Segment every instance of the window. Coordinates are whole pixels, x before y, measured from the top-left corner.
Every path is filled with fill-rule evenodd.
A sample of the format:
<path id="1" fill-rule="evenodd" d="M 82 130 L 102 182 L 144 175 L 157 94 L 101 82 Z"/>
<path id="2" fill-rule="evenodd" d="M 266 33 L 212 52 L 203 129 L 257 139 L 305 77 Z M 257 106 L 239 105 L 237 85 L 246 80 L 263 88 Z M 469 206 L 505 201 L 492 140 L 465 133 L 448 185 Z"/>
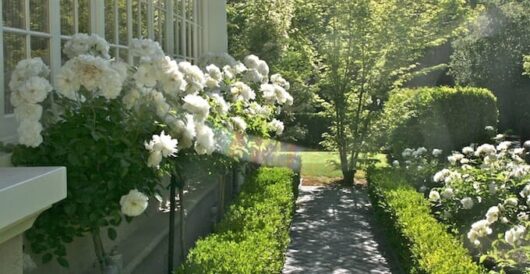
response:
<path id="1" fill-rule="evenodd" d="M 111 45 L 111 56 L 129 62 L 134 62 L 128 53 L 128 46 L 133 38 L 149 38 L 157 40 L 168 54 L 177 59 L 196 62 L 202 53 L 207 52 L 205 24 L 209 21 L 206 15 L 209 5 L 216 5 L 216 12 L 224 14 L 224 1 L 195 0 L 31 0 L 0 0 L 0 14 L 1 18 L 0 33 L 0 68 L 2 72 L 0 78 L 0 141 L 14 141 L 16 134 L 16 125 L 10 100 L 10 92 L 8 88 L 10 74 L 17 62 L 25 58 L 40 57 L 49 65 L 53 76 L 64 60 L 61 49 L 74 33 L 96 33 L 104 37 Z"/>

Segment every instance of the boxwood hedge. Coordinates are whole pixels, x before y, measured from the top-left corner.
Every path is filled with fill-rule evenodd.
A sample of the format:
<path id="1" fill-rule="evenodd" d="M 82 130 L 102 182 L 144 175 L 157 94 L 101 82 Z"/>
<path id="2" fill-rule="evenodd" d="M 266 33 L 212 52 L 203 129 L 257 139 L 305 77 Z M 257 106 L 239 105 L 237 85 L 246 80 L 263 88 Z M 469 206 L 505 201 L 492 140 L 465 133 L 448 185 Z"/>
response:
<path id="1" fill-rule="evenodd" d="M 189 252 L 186 262 L 178 269 L 176 273 L 198 273 L 202 274 L 211 273 L 280 273 L 283 265 L 284 257 L 284 252 L 289 242 L 289 229 L 293 213 L 294 195 L 292 186 L 294 174 L 289 168 L 263 168 L 257 170 L 243 186 L 241 192 L 229 209 L 226 215 L 217 226 L 214 233 L 198 241 L 193 249 Z"/>
<path id="2" fill-rule="evenodd" d="M 470 143 L 487 141 L 489 137 L 485 129 L 486 125 L 496 127 L 498 118 L 498 112 L 495 96 L 487 89 L 468 87 L 422 87 L 424 88 L 396 90 L 392 92 L 384 108 L 383 114 L 378 125 L 382 143 L 386 145 L 397 158 L 406 147 L 418 147 L 423 146 L 430 149 L 437 148 L 449 153 L 453 150 L 458 149 Z"/>
<path id="3" fill-rule="evenodd" d="M 382 224 L 392 246 L 398 251 L 398 260 L 408 273 L 425 273 L 436 274 L 459 273 L 465 274 L 482 273 L 482 269 L 477 265 L 459 240 L 447 232 L 447 228 L 436 220 L 430 213 L 430 206 L 428 201 L 405 181 L 403 176 L 397 170 L 388 169 L 374 169 L 369 172 L 369 191 L 378 221 Z"/>

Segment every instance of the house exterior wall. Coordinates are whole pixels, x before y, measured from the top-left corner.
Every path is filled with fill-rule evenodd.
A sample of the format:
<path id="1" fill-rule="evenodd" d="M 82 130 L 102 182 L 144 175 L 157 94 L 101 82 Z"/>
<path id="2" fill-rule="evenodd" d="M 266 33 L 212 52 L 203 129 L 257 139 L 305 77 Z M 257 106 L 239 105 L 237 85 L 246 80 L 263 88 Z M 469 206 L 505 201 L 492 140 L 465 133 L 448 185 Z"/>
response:
<path id="1" fill-rule="evenodd" d="M 8 85 L 10 73 L 18 61 L 25 58 L 40 57 L 47 63 L 51 70 L 51 81 L 64 60 L 61 47 L 72 35 L 78 32 L 95 33 L 105 38 L 111 45 L 111 56 L 133 63 L 132 57 L 128 55 L 128 46 L 133 38 L 150 38 L 159 42 L 170 57 L 195 62 L 202 54 L 210 52 L 221 53 L 227 51 L 226 0 L 51 0 L 36 1 L 24 0 L 0 0 L 0 7 L 0 55 L 0 116 L 0 142 L 16 142 L 16 123 L 10 103 Z M 0 166 L 4 162 L 0 154 Z"/>
<path id="2" fill-rule="evenodd" d="M 227 40 L 225 0 L 44 0 L 40 1 L 20 0 L 0 0 L 0 62 L 0 142 L 9 143 L 16 143 L 16 124 L 7 89 L 11 70 L 18 61 L 25 58 L 42 57 L 51 70 L 51 80 L 63 61 L 61 45 L 75 33 L 82 32 L 95 33 L 104 37 L 111 43 L 111 54 L 115 57 L 131 63 L 133 59 L 127 53 L 128 45 L 133 38 L 150 38 L 160 42 L 167 54 L 177 59 L 195 62 L 203 54 L 209 52 L 223 53 L 228 49 Z M 90 238 L 80 238 L 73 242 L 68 248 L 71 253 L 71 268 L 67 270 L 53 264 L 41 265 L 32 273 L 82 273 L 91 267 L 94 262 L 93 250 Z M 121 236 L 117 241 L 123 248 L 135 241 L 138 231 L 150 224 L 160 224 L 164 228 L 165 214 L 151 208 L 152 214 L 134 222 L 120 227 Z M 22 237 L 18 236 L 12 240 L 0 245 L 0 258 L 15 262 L 17 268 L 21 266 L 22 260 L 21 245 Z M 189 209 L 199 211 L 198 216 L 206 216 L 211 214 L 210 210 L 218 201 L 214 199 L 200 199 Z M 203 233 L 211 229 L 211 220 L 196 220 L 191 217 L 190 222 L 204 226 L 199 230 L 190 229 L 190 233 Z M 220 190 L 216 183 L 209 188 L 201 190 L 205 197 L 215 196 Z M 0 167 L 10 166 L 10 155 L 0 151 Z M 9 267 L 2 260 L 0 264 L 0 273 L 16 273 L 1 267 Z M 108 247 L 116 244 L 108 241 Z M 36 11 L 42 12 L 35 16 Z M 162 252 L 158 246 L 157 252 Z"/>

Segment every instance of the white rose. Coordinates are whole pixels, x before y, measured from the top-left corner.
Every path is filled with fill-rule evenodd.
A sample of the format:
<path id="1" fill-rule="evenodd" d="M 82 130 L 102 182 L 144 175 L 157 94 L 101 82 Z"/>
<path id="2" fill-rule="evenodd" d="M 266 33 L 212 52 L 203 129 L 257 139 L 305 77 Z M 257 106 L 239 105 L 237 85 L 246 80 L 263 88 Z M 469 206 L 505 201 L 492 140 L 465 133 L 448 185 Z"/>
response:
<path id="1" fill-rule="evenodd" d="M 194 114 L 195 117 L 197 121 L 205 121 L 208 115 L 209 115 L 209 111 L 210 107 L 207 100 L 206 100 L 200 96 L 196 95 L 190 95 L 192 94 L 188 95 L 183 99 L 184 103 L 182 107 L 187 111 L 193 114 Z"/>
<path id="2" fill-rule="evenodd" d="M 14 111 L 15 117 L 19 122 L 22 121 L 26 120 L 33 121 L 39 121 L 42 115 L 43 110 L 42 106 L 38 104 L 22 103 L 16 107 Z"/>
<path id="3" fill-rule="evenodd" d="M 284 130 L 284 126 L 283 122 L 280 121 L 276 119 L 273 119 L 270 123 L 269 121 L 269 126 L 272 131 L 275 131 L 276 135 L 280 135 L 282 134 Z"/>
<path id="4" fill-rule="evenodd" d="M 238 132 L 243 132 L 246 130 L 247 126 L 246 122 L 240 117 L 238 116 L 231 118 L 231 121 L 236 130 L 240 131 Z"/>
<path id="5" fill-rule="evenodd" d="M 44 78 L 40 77 L 32 77 L 25 81 L 24 83 L 20 88 L 20 95 L 23 100 L 29 103 L 39 103 L 45 100 L 49 92 L 52 91 L 52 87 L 49 82 L 49 81 Z"/>
<path id="6" fill-rule="evenodd" d="M 449 199 L 453 197 L 454 195 L 453 189 L 449 187 L 448 188 L 444 188 L 441 194 L 442 197 L 446 199 Z"/>
<path id="7" fill-rule="evenodd" d="M 527 229 L 523 226 L 521 225 L 517 225 L 505 232 L 505 241 L 514 246 L 516 246 L 518 242 L 522 237 L 526 230 Z"/>
<path id="8" fill-rule="evenodd" d="M 121 210 L 123 214 L 132 217 L 138 216 L 145 211 L 148 205 L 148 197 L 144 194 L 135 189 L 129 191 L 127 195 L 122 196 L 120 200 Z"/>
<path id="9" fill-rule="evenodd" d="M 24 120 L 20 124 L 17 130 L 19 137 L 19 143 L 31 147 L 38 147 L 42 143 L 43 139 L 41 135 L 42 125 L 37 121 Z"/>
<path id="10" fill-rule="evenodd" d="M 465 197 L 460 201 L 463 207 L 463 208 L 468 210 L 472 208 L 473 208 L 474 204 L 473 199 L 470 197 Z"/>
<path id="11" fill-rule="evenodd" d="M 196 127 L 196 138 L 195 147 L 194 147 L 196 152 L 201 155 L 204 154 L 210 154 L 214 152 L 215 150 L 215 145 L 214 134 L 211 128 L 203 124 L 197 124 Z"/>
<path id="12" fill-rule="evenodd" d="M 440 200 L 440 196 L 439 192 L 435 190 L 431 190 L 429 194 L 429 200 L 435 202 L 436 202 Z"/>
<path id="13" fill-rule="evenodd" d="M 153 167 L 158 168 L 162 160 L 162 153 L 159 151 L 155 151 L 151 152 L 148 158 L 147 166 L 149 167 Z"/>
<path id="14" fill-rule="evenodd" d="M 493 206 L 489 208 L 486 214 L 486 217 L 489 224 L 496 222 L 498 219 L 500 210 L 499 209 L 497 206 Z"/>
<path id="15" fill-rule="evenodd" d="M 259 65 L 259 63 L 260 59 L 255 55 L 249 55 L 244 58 L 244 63 L 246 66 L 247 67 L 251 69 L 256 69 Z"/>

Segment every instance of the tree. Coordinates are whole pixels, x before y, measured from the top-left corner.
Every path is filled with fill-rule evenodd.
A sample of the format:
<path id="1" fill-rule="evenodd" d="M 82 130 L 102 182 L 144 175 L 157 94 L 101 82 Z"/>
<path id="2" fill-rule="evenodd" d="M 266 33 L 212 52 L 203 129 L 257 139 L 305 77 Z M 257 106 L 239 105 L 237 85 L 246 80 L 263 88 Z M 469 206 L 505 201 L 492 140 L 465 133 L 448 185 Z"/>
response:
<path id="1" fill-rule="evenodd" d="M 487 88 L 493 91 L 498 98 L 500 114 L 500 130 L 513 130 L 523 138 L 530 138 L 530 126 L 528 122 L 530 118 L 530 111 L 528 107 L 530 103 L 530 79 L 522 75 L 522 56 L 530 53 L 530 0 L 516 1 L 493 0 L 479 6 L 484 11 L 470 26 L 468 34 L 453 43 L 454 52 L 451 58 L 450 73 L 455 79 L 457 84 L 474 86 Z"/>
<path id="2" fill-rule="evenodd" d="M 382 104 L 396 81 L 413 72 L 414 64 L 428 48 L 443 44 L 457 33 L 467 13 L 466 4 L 459 0 L 449 0 L 435 1 L 399 0 L 379 1 L 375 0 L 337 1 L 321 1 L 321 7 L 324 12 L 320 22 L 326 29 L 321 37 L 314 39 L 318 54 L 322 61 L 320 87 L 326 114 L 333 120 L 325 141 L 327 147 L 339 149 L 340 165 L 346 183 L 351 184 L 359 164 L 360 155 L 368 150 L 367 140 L 372 122 L 380 111 Z"/>

